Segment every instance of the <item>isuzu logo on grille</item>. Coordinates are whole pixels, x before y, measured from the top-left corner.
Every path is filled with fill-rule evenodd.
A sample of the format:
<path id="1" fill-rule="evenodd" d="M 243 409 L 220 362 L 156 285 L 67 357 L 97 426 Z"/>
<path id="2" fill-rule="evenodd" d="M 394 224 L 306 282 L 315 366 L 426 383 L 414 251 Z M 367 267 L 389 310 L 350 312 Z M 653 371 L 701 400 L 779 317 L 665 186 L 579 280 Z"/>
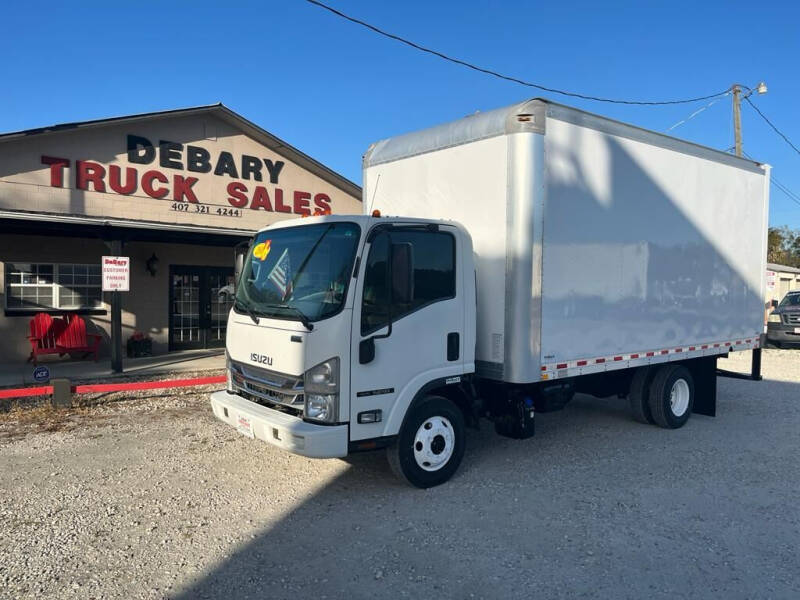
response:
<path id="1" fill-rule="evenodd" d="M 273 365 L 273 360 L 270 356 L 255 353 L 251 353 L 250 360 L 255 363 L 260 364 Z"/>

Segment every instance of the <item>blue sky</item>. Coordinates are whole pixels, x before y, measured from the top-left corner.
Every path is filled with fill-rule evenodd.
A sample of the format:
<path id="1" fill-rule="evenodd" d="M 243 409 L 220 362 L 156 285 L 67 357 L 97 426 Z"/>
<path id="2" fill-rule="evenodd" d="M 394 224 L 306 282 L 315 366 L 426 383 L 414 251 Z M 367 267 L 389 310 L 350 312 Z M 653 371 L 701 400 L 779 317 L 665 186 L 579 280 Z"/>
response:
<path id="1" fill-rule="evenodd" d="M 157 2 L 49 3 L 45 9 L 35 3 L 6 3 L 1 10 L 4 34 L 0 37 L 0 132 L 58 123 L 221 102 L 360 184 L 360 157 L 371 141 L 544 94 L 458 67 L 366 31 L 301 0 L 274 0 L 261 2 Z M 383 28 L 462 59 L 544 85 L 594 95 L 630 99 L 657 100 L 702 96 L 723 90 L 736 81 L 751 86 L 764 79 L 770 92 L 752 99 L 800 147 L 800 79 L 797 64 L 800 54 L 800 3 L 791 1 L 759 3 L 717 0 L 624 2 L 442 1 L 369 2 L 354 0 L 329 0 L 332 6 Z M 770 163 L 778 180 L 800 195 L 800 156 L 773 133 L 748 105 L 743 106 L 744 150 L 756 159 Z M 544 93 L 552 99 L 662 132 L 706 103 L 666 107 L 637 107 L 580 101 Z M 733 145 L 731 103 L 727 97 L 671 133 L 723 150 Z M 772 187 L 770 224 L 800 227 L 800 206 Z"/>

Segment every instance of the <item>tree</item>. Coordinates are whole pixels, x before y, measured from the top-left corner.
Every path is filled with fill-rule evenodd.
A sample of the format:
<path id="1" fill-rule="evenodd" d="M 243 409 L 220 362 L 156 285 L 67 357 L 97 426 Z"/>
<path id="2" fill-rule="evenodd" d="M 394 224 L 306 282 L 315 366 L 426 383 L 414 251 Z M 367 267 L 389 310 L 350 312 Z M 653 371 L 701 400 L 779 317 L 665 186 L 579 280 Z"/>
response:
<path id="1" fill-rule="evenodd" d="M 794 230 L 785 225 L 780 227 L 770 227 L 768 231 L 768 243 L 767 248 L 768 262 L 800 268 L 800 230 Z"/>

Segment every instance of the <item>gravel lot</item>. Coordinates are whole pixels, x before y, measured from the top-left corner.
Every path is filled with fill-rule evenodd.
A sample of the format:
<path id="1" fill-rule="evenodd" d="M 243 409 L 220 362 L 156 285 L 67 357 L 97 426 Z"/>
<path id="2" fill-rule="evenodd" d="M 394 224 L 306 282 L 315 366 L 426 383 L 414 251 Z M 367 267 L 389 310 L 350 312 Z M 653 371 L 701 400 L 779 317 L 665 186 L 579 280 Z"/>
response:
<path id="1" fill-rule="evenodd" d="M 586 598 L 800 598 L 800 351 L 767 350 L 764 354 L 764 382 L 719 379 L 718 418 L 694 416 L 683 430 L 668 431 L 636 423 L 627 416 L 623 400 L 577 397 L 564 411 L 538 416 L 536 437 L 523 442 L 497 437 L 488 423 L 478 432 L 470 431 L 466 456 L 459 473 L 447 485 L 425 491 L 404 487 L 393 478 L 382 453 L 359 455 L 345 461 L 316 461 L 293 456 L 241 436 L 212 418 L 205 390 L 178 390 L 68 411 L 28 410 L 0 415 L 0 596 L 11 598 L 305 598 L 309 597 Z M 728 360 L 724 368 L 746 370 L 749 352 Z"/>

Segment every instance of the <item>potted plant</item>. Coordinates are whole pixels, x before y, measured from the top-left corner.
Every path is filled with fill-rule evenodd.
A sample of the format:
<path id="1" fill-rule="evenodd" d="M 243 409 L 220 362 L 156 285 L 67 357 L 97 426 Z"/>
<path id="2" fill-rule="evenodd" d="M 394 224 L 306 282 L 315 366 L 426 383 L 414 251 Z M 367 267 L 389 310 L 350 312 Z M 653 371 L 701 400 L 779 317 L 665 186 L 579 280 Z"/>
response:
<path id="1" fill-rule="evenodd" d="M 152 339 L 146 334 L 140 331 L 136 331 L 127 339 L 127 356 L 130 358 L 136 358 L 152 355 Z"/>

